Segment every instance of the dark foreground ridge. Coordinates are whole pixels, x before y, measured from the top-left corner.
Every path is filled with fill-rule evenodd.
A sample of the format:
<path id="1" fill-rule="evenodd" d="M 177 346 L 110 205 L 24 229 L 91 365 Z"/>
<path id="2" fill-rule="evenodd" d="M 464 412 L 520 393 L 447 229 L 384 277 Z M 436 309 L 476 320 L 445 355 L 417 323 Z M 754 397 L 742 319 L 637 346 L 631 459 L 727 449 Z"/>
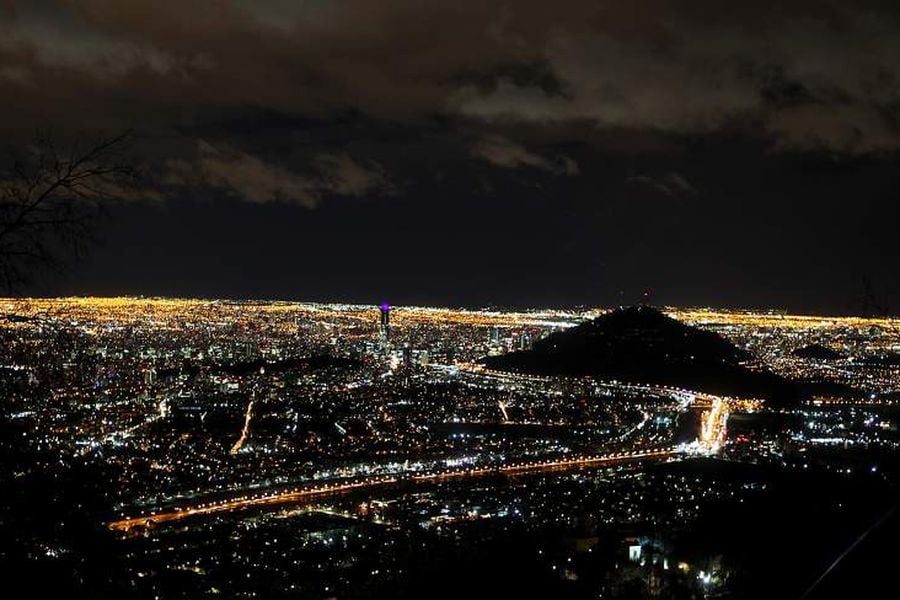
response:
<path id="1" fill-rule="evenodd" d="M 628 381 L 670 385 L 714 393 L 788 399 L 795 391 L 787 381 L 766 370 L 747 368 L 753 357 L 716 333 L 686 325 L 649 306 L 634 306 L 615 310 L 570 329 L 552 334 L 536 342 L 531 349 L 483 359 L 484 365 L 493 369 L 543 375 L 595 376 Z"/>

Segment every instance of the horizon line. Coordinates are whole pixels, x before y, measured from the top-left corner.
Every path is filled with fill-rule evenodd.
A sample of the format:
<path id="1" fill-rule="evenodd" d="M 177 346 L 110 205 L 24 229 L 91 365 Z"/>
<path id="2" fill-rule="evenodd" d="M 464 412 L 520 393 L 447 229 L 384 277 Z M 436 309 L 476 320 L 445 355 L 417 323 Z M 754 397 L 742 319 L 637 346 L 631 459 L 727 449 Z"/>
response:
<path id="1" fill-rule="evenodd" d="M 420 309 L 440 311 L 514 313 L 555 312 L 579 312 L 602 311 L 607 312 L 620 308 L 645 304 L 664 311 L 683 312 L 702 312 L 744 314 L 766 314 L 773 317 L 808 319 L 853 319 L 875 322 L 891 322 L 900 320 L 900 314 L 873 316 L 868 316 L 857 314 L 794 313 L 785 308 L 763 307 L 727 307 L 708 305 L 696 305 L 684 306 L 635 302 L 635 303 L 604 306 L 600 305 L 546 306 L 533 306 L 525 308 L 517 308 L 499 305 L 465 306 L 451 306 L 392 303 L 391 309 Z M 152 302 L 157 301 L 215 303 L 261 303 L 330 306 L 342 305 L 357 308 L 371 307 L 376 310 L 384 300 L 368 302 L 331 300 L 324 301 L 270 298 L 181 296 L 130 294 L 105 296 L 101 295 L 81 295 L 0 297 L 0 303 L 90 301 L 113 301 Z"/>

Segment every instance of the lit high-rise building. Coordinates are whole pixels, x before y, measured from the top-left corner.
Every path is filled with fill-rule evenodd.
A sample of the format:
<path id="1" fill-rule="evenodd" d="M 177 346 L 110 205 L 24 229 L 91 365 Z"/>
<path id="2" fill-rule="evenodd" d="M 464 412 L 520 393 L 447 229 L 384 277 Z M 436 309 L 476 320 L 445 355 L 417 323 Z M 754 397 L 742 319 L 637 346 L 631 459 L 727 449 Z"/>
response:
<path id="1" fill-rule="evenodd" d="M 387 302 L 383 302 L 380 307 L 380 330 L 382 335 L 386 340 L 389 336 L 390 330 L 390 306 Z"/>

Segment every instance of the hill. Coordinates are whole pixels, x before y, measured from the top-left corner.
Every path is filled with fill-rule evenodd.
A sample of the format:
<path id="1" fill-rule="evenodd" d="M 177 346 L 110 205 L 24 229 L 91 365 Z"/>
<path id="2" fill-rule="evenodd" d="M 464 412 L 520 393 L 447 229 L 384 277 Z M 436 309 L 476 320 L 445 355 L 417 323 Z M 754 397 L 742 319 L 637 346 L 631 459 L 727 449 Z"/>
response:
<path id="1" fill-rule="evenodd" d="M 815 343 L 792 350 L 792 355 L 801 358 L 819 360 L 835 360 L 845 358 L 843 354 L 833 349 L 819 344 Z"/>
<path id="2" fill-rule="evenodd" d="M 749 369 L 745 364 L 753 357 L 716 333 L 686 325 L 649 306 L 635 306 L 615 310 L 572 328 L 552 334 L 536 342 L 531 349 L 485 358 L 482 362 L 490 369 L 545 375 L 593 376 L 624 381 L 670 385 L 713 393 L 781 398 L 791 395 L 791 386 L 783 379 L 770 372 Z"/>

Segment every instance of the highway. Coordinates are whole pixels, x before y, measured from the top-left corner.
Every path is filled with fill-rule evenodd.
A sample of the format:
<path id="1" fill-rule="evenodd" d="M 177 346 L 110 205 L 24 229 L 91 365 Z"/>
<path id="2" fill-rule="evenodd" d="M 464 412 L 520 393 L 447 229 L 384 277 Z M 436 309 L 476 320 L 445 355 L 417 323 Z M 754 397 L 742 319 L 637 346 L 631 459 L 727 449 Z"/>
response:
<path id="1" fill-rule="evenodd" d="M 601 455 L 586 455 L 539 461 L 519 462 L 506 465 L 465 469 L 455 468 L 430 472 L 389 476 L 383 475 L 345 480 L 265 494 L 246 495 L 236 498 L 205 503 L 113 521 L 106 524 L 110 530 L 126 533 L 136 528 L 148 528 L 159 524 L 183 520 L 188 518 L 240 511 L 253 508 L 271 507 L 356 491 L 373 490 L 403 483 L 422 484 L 495 475 L 511 476 L 543 472 L 609 465 L 634 461 L 661 460 L 681 455 L 682 450 L 672 447 L 638 451 L 613 453 Z"/>
<path id="2" fill-rule="evenodd" d="M 697 442 L 701 450 L 708 454 L 715 453 L 719 451 L 724 443 L 727 432 L 727 422 L 729 415 L 729 403 L 724 399 L 717 397 L 711 397 L 711 404 L 709 409 L 703 412 L 701 419 L 700 433 Z"/>
<path id="3" fill-rule="evenodd" d="M 245 495 L 234 498 L 215 501 L 113 521 L 106 524 L 109 529 L 125 533 L 137 528 L 148 528 L 159 524 L 197 517 L 264 507 L 272 507 L 357 491 L 371 490 L 404 484 L 423 484 L 496 475 L 516 475 L 608 465 L 631 461 L 660 460 L 674 457 L 685 453 L 716 454 L 722 447 L 726 438 L 730 405 L 733 400 L 707 394 L 698 394 L 684 390 L 666 389 L 666 392 L 678 394 L 684 405 L 709 406 L 702 414 L 699 435 L 695 442 L 681 446 L 594 455 L 578 455 L 539 461 L 529 461 L 506 464 L 467 468 L 456 467 L 424 472 L 411 472 L 334 480 L 328 483 L 302 486 L 283 491 Z M 232 450 L 239 449 L 246 434 L 252 408 L 252 402 L 248 406 L 243 435 Z M 651 388 L 656 393 L 662 388 Z M 645 415 L 645 423 L 650 415 Z"/>

